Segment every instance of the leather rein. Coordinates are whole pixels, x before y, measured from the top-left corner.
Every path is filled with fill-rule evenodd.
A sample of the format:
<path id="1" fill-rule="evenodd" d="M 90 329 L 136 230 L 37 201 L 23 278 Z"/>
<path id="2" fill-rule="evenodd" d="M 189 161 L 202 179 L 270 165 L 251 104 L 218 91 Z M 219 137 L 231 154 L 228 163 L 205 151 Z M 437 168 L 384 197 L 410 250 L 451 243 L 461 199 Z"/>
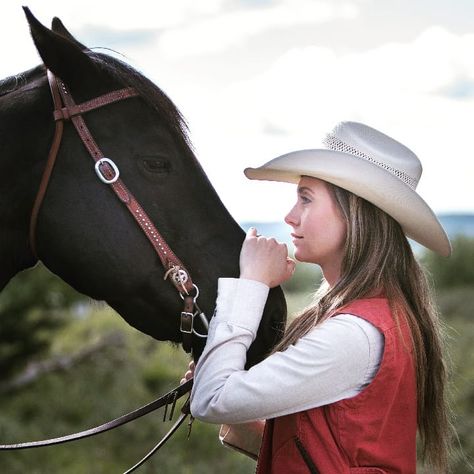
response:
<path id="1" fill-rule="evenodd" d="M 180 316 L 180 327 L 183 349 L 188 353 L 192 352 L 192 335 L 204 338 L 208 335 L 197 332 L 194 327 L 194 319 L 198 316 L 207 331 L 208 321 L 196 302 L 199 295 L 199 288 L 193 283 L 190 273 L 169 246 L 139 203 L 120 178 L 120 171 L 112 159 L 105 157 L 92 136 L 84 120 L 82 115 L 96 109 L 115 102 L 139 96 L 138 92 L 130 87 L 110 92 L 77 105 L 65 83 L 48 70 L 47 75 L 54 106 L 55 133 L 33 207 L 30 222 L 29 241 L 32 252 L 38 258 L 36 243 L 36 231 L 39 212 L 46 193 L 61 143 L 65 121 L 71 121 L 85 147 L 95 162 L 94 169 L 100 181 L 111 188 L 119 199 L 127 208 L 155 250 L 164 268 L 164 279 L 169 279 L 176 289 L 183 302 L 183 310 Z M 177 400 L 191 391 L 193 378 L 175 388 L 158 399 L 125 415 L 96 427 L 61 437 L 38 441 L 14 444 L 0 445 L 0 450 L 13 450 L 47 446 L 64 443 L 92 436 L 121 426 L 160 408 L 165 407 L 163 421 L 167 420 L 167 407 L 171 405 L 169 420 L 172 418 Z M 181 409 L 181 413 L 175 423 L 156 446 L 141 460 L 124 474 L 131 473 L 152 456 L 174 433 L 190 413 L 188 398 Z"/>
<path id="2" fill-rule="evenodd" d="M 26 442 L 14 444 L 0 445 L 0 450 L 17 450 L 44 447 L 61 444 L 82 439 L 103 433 L 124 425 L 158 409 L 164 406 L 163 422 L 172 420 L 176 404 L 179 399 L 191 391 L 193 379 L 191 379 L 173 389 L 158 399 L 131 412 L 98 426 L 79 432 L 55 438 L 38 441 Z M 189 397 L 181 408 L 181 413 L 167 433 L 162 438 L 142 459 L 123 474 L 128 474 L 134 471 L 143 464 L 164 445 L 181 425 L 189 414 Z M 192 418 L 188 423 L 189 428 L 188 437 L 191 429 Z M 168 416 L 168 408 L 171 404 L 171 408 Z"/>

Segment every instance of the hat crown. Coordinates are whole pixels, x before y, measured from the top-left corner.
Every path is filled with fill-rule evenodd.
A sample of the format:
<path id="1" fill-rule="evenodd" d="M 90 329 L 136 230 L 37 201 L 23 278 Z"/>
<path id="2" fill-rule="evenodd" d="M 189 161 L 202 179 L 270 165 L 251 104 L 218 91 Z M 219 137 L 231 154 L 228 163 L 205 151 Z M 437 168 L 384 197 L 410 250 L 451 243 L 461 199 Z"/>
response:
<path id="1" fill-rule="evenodd" d="M 384 169 L 397 177 L 413 189 L 415 189 L 421 176 L 422 170 L 422 166 L 420 161 L 416 155 L 408 148 L 399 142 L 381 132 L 366 125 L 356 122 L 341 122 L 335 126 L 332 132 L 327 135 L 323 142 L 329 149 L 353 155 L 366 160 Z"/>

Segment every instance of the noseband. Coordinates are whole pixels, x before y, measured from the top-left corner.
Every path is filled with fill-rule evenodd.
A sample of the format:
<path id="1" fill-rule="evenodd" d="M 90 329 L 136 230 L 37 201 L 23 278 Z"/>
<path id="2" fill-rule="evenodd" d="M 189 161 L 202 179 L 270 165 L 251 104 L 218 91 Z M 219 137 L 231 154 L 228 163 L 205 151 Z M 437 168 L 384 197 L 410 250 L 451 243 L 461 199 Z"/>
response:
<path id="1" fill-rule="evenodd" d="M 199 292 L 198 287 L 193 283 L 190 273 L 169 246 L 139 203 L 120 178 L 120 171 L 112 159 L 105 157 L 95 141 L 86 124 L 82 115 L 109 104 L 130 98 L 139 96 L 138 92 L 132 88 L 126 88 L 110 92 L 77 105 L 64 82 L 48 70 L 47 75 L 54 106 L 55 133 L 38 191 L 33 206 L 30 223 L 29 240 L 32 252 L 37 259 L 36 236 L 36 231 L 38 216 L 51 176 L 61 143 L 65 121 L 71 121 L 85 147 L 91 156 L 95 163 L 94 169 L 99 180 L 112 189 L 118 198 L 126 207 L 155 250 L 165 270 L 164 279 L 169 279 L 179 293 L 184 305 L 181 315 L 180 327 L 183 349 L 190 354 L 192 350 L 192 334 L 205 339 L 206 334 L 201 334 L 194 329 L 194 318 L 198 315 L 207 331 L 208 324 L 207 319 L 196 303 Z"/>

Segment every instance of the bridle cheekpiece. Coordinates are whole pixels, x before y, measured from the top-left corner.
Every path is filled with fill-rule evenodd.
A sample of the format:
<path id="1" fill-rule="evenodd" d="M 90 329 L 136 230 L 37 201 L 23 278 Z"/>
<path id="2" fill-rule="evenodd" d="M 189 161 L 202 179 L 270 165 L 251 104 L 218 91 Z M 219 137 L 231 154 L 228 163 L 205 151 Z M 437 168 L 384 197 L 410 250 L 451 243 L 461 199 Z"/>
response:
<path id="1" fill-rule="evenodd" d="M 192 352 L 192 340 L 193 334 L 203 339 L 207 336 L 196 331 L 194 324 L 195 317 L 199 317 L 207 331 L 208 322 L 205 316 L 197 304 L 199 289 L 194 283 L 189 272 L 164 239 L 142 207 L 122 181 L 118 167 L 112 159 L 104 155 L 94 139 L 83 118 L 83 114 L 112 103 L 139 96 L 138 92 L 130 87 L 113 91 L 77 105 L 64 82 L 48 70 L 47 75 L 54 106 L 55 133 L 34 203 L 30 221 L 29 241 L 32 252 L 37 258 L 36 231 L 39 212 L 46 193 L 61 143 L 65 121 L 72 122 L 82 142 L 94 161 L 94 169 L 101 182 L 109 186 L 114 192 L 120 201 L 124 204 L 155 250 L 165 270 L 164 279 L 168 279 L 174 286 L 183 300 L 183 311 L 181 312 L 180 329 L 183 339 L 182 343 L 184 350 L 188 353 Z"/>

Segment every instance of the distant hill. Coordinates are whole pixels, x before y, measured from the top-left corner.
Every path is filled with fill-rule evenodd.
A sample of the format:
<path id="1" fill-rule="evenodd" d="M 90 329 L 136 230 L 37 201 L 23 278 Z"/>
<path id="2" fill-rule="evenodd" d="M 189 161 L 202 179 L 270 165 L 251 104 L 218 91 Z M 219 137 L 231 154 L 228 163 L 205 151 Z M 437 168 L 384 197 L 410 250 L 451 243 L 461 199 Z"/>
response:
<path id="1" fill-rule="evenodd" d="M 458 235 L 465 235 L 474 238 L 474 214 L 440 214 L 438 217 L 446 231 L 450 239 L 452 239 Z M 283 222 L 243 222 L 239 224 L 246 231 L 252 226 L 257 228 L 258 232 L 263 235 L 268 236 L 275 237 L 278 241 L 292 244 L 290 234 L 292 228 Z M 413 242 L 414 250 L 418 251 L 420 246 Z"/>

